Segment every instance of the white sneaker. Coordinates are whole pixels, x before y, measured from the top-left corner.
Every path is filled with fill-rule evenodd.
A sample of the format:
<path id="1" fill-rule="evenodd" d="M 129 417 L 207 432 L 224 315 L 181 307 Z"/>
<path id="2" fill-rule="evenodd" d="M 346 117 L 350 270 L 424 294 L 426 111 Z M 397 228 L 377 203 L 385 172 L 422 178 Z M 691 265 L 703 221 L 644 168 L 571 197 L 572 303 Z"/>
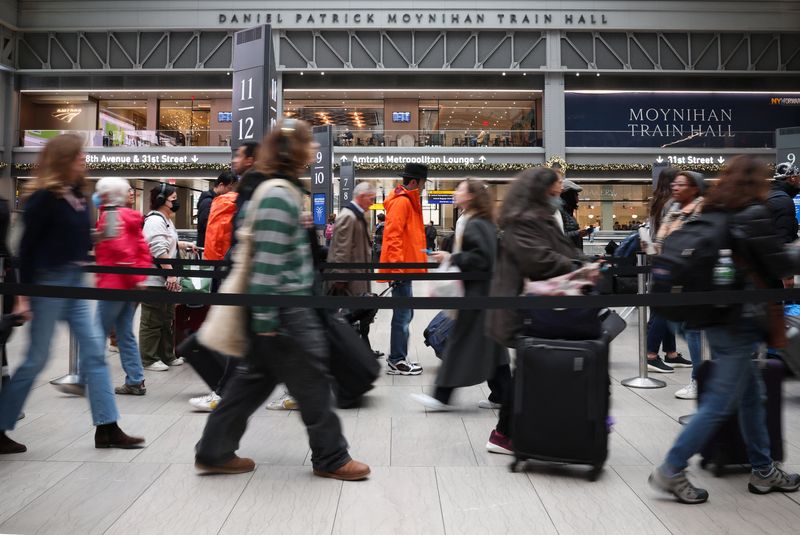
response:
<path id="1" fill-rule="evenodd" d="M 184 365 L 185 361 L 183 357 L 179 357 L 167 363 L 168 366 L 173 367 Z"/>
<path id="2" fill-rule="evenodd" d="M 675 392 L 675 397 L 680 399 L 693 400 L 697 399 L 698 397 L 697 382 L 693 378 L 686 387 L 682 388 Z"/>
<path id="3" fill-rule="evenodd" d="M 410 397 L 424 406 L 428 410 L 434 412 L 443 412 L 456 410 L 454 406 L 443 403 L 430 395 L 417 393 L 411 393 Z"/>
<path id="4" fill-rule="evenodd" d="M 108 352 L 110 353 L 114 353 L 119 354 L 119 347 L 114 345 L 109 344 L 108 348 Z"/>
<path id="5" fill-rule="evenodd" d="M 502 405 L 498 403 L 491 402 L 490 400 L 486 399 L 478 402 L 478 407 L 484 409 L 494 409 L 498 410 L 502 408 Z"/>
<path id="6" fill-rule="evenodd" d="M 190 399 L 189 403 L 195 410 L 203 412 L 211 412 L 216 409 L 222 398 L 213 391 L 207 395 Z"/>
<path id="7" fill-rule="evenodd" d="M 267 403 L 266 408 L 268 410 L 293 410 L 298 408 L 298 403 L 287 391 L 279 398 L 271 401 Z"/>
<path id="8" fill-rule="evenodd" d="M 144 367 L 144 370 L 151 371 L 156 371 L 161 372 L 166 371 L 170 368 L 169 367 L 161 361 L 159 360 L 150 365 Z"/>

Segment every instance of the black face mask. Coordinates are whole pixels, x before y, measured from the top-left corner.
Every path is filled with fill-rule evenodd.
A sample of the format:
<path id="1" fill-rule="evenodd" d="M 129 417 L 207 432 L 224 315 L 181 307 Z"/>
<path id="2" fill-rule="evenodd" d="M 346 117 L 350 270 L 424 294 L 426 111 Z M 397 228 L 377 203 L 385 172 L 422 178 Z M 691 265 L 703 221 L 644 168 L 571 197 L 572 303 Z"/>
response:
<path id="1" fill-rule="evenodd" d="M 172 201 L 172 205 L 170 208 L 170 210 L 174 213 L 178 212 L 180 208 L 180 203 L 177 199 Z"/>

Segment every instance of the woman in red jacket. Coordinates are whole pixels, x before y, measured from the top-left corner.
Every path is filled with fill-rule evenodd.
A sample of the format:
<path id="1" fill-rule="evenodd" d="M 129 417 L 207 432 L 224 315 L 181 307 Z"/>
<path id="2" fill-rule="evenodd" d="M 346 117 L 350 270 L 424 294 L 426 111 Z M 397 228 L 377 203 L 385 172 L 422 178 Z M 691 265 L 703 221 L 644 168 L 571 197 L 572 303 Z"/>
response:
<path id="1" fill-rule="evenodd" d="M 95 248 L 96 261 L 98 265 L 150 268 L 152 264 L 149 247 L 142 234 L 143 218 L 142 213 L 126 207 L 131 188 L 126 180 L 116 177 L 106 177 L 97 182 L 96 190 L 102 203 L 100 216 L 97 223 L 97 229 L 106 239 L 99 241 Z M 97 308 L 97 321 L 102 326 L 105 336 L 115 328 L 122 366 L 126 374 L 125 384 L 114 389 L 116 394 L 145 395 L 144 372 L 139 349 L 133 330 L 133 320 L 137 304 L 132 302 L 99 301 Z M 99 273 L 97 277 L 97 287 L 111 289 L 134 289 L 145 280 L 146 276 Z"/>

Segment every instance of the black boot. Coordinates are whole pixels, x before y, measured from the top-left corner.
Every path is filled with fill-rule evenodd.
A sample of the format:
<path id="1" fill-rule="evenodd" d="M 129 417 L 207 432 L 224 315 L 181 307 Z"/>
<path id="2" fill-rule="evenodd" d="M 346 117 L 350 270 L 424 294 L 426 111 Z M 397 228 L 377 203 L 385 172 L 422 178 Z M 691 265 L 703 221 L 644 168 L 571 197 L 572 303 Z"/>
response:
<path id="1" fill-rule="evenodd" d="M 114 423 L 100 425 L 96 427 L 95 440 L 95 448 L 109 448 L 132 449 L 144 447 L 145 438 L 131 437 L 124 433 L 119 427 L 115 421 Z"/>
<path id="2" fill-rule="evenodd" d="M 16 442 L 11 439 L 7 436 L 5 432 L 0 432 L 0 455 L 22 453 L 26 452 L 27 450 L 26 446 L 22 444 Z"/>

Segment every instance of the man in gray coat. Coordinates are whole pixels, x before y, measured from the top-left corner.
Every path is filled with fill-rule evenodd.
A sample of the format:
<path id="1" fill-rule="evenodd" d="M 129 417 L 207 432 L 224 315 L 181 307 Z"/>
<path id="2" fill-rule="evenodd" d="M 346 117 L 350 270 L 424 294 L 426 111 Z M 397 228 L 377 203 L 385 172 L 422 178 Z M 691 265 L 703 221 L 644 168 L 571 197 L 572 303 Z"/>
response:
<path id="1" fill-rule="evenodd" d="M 355 187 L 353 193 L 353 199 L 348 205 L 344 206 L 337 216 L 332 239 L 329 249 L 327 261 L 331 263 L 371 263 L 372 243 L 365 215 L 376 199 L 376 191 L 374 185 L 367 182 L 360 182 Z M 349 295 L 358 296 L 370 292 L 370 282 L 366 280 L 356 281 L 332 281 L 328 284 L 327 293 L 335 295 Z M 372 319 L 359 321 L 360 334 L 369 346 L 368 336 Z M 329 273 L 367 273 L 369 269 L 332 269 Z"/>

